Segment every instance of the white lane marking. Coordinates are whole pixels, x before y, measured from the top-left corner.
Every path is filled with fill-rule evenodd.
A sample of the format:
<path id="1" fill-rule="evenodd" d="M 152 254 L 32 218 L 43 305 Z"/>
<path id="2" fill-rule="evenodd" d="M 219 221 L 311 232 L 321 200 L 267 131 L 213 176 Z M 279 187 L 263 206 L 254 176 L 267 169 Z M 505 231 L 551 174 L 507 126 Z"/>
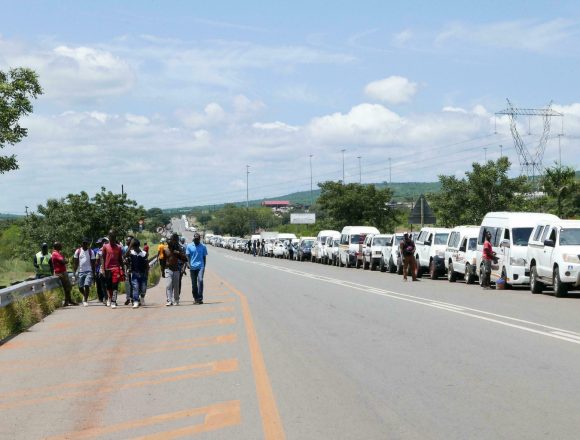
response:
<path id="1" fill-rule="evenodd" d="M 364 292 L 418 304 L 447 311 L 509 327 L 573 343 L 580 345 L 580 333 L 508 316 L 443 302 L 435 301 L 431 299 L 387 290 L 323 276 L 286 268 L 266 263 L 249 261 L 236 257 L 226 255 L 224 257 L 245 263 L 259 265 L 301 276 L 347 287 Z M 550 330 L 550 331 L 539 330 L 521 325 L 499 320 L 505 319 L 522 324 L 526 324 Z M 479 313 L 483 315 L 494 316 L 492 318 L 475 314 Z"/>

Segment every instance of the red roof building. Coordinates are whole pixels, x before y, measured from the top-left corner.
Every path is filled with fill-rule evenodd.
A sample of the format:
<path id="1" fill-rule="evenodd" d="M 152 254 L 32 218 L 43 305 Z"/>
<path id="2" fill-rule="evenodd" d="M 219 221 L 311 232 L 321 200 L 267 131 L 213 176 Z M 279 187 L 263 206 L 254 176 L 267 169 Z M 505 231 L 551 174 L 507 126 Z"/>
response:
<path id="1" fill-rule="evenodd" d="M 287 208 L 291 205 L 289 201 L 277 200 L 273 200 L 275 201 L 264 201 L 262 202 L 262 206 L 272 208 Z"/>

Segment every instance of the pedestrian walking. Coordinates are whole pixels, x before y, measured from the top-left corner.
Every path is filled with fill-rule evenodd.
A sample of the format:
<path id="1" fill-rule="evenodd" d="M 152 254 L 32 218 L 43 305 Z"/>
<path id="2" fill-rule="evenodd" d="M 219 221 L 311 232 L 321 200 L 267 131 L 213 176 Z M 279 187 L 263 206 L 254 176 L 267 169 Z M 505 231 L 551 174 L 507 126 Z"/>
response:
<path id="1" fill-rule="evenodd" d="M 408 271 L 411 270 L 412 278 L 413 281 L 417 281 L 417 268 L 416 264 L 415 253 L 416 247 L 414 242 L 409 234 L 405 232 L 402 240 L 400 244 L 400 253 L 403 260 L 403 276 L 404 281 L 407 281 Z"/>
<path id="2" fill-rule="evenodd" d="M 66 267 L 66 260 L 61 252 L 62 250 L 62 244 L 59 242 L 55 242 L 53 245 L 53 251 L 51 255 L 52 264 L 53 264 L 54 273 L 60 280 L 63 288 L 64 294 L 64 300 L 63 305 L 66 306 L 71 305 L 76 306 L 78 304 L 72 300 L 71 294 L 72 290 L 72 286 L 70 282 Z"/>
<path id="3" fill-rule="evenodd" d="M 491 288 L 490 284 L 491 270 L 492 261 L 496 258 L 496 254 L 493 250 L 491 242 L 492 235 L 490 231 L 486 231 L 484 235 L 484 240 L 482 257 L 483 269 L 482 280 L 481 285 L 483 289 L 489 290 Z"/>
<path id="4" fill-rule="evenodd" d="M 131 249 L 131 244 L 134 236 L 128 236 L 125 241 L 125 244 L 122 248 L 123 261 L 125 269 L 125 288 L 126 298 L 125 305 L 129 305 L 132 301 L 133 296 L 131 290 L 132 290 L 131 275 L 129 256 L 129 253 Z"/>
<path id="5" fill-rule="evenodd" d="M 184 275 L 186 272 L 187 264 L 187 260 L 181 260 L 181 258 L 178 262 L 179 272 L 180 272 L 179 281 L 179 290 L 181 293 L 182 283 L 182 279 Z M 187 244 L 186 242 L 186 238 L 182 236 L 179 241 L 181 249 L 181 253 L 182 252 L 184 256 L 186 253 Z"/>
<path id="6" fill-rule="evenodd" d="M 110 230 L 108 238 L 109 242 L 102 247 L 103 262 L 101 266 L 101 273 L 104 275 L 106 283 L 108 296 L 107 305 L 113 309 L 117 307 L 117 303 L 118 287 L 120 282 L 124 281 L 124 275 L 122 267 L 122 247 L 117 243 L 115 230 Z"/>
<path id="7" fill-rule="evenodd" d="M 146 252 L 140 248 L 140 243 L 138 239 L 133 239 L 131 245 L 131 249 L 128 257 L 131 274 L 133 308 L 137 308 L 144 304 L 147 287 L 148 274 L 149 266 Z"/>
<path id="8" fill-rule="evenodd" d="M 188 261 L 185 255 L 182 251 L 179 242 L 179 237 L 177 233 L 173 233 L 164 252 L 164 257 L 166 264 L 165 272 L 166 284 L 166 306 L 179 305 L 180 296 L 179 283 L 180 273 L 179 260 Z"/>
<path id="9" fill-rule="evenodd" d="M 144 242 L 143 251 L 145 251 L 147 255 L 147 259 L 149 256 L 149 246 L 147 242 Z"/>
<path id="10" fill-rule="evenodd" d="M 40 251 L 34 256 L 33 263 L 36 273 L 36 278 L 38 279 L 50 276 L 54 273 L 51 257 L 48 251 L 48 243 L 42 243 Z"/>
<path id="11" fill-rule="evenodd" d="M 94 250 L 96 258 L 95 271 L 96 277 L 95 275 L 96 283 L 97 295 L 99 302 L 104 303 L 108 297 L 105 276 L 101 272 L 101 268 L 103 263 L 102 252 L 102 246 L 109 241 L 105 238 L 99 238 L 96 242 L 96 246 Z"/>
<path id="12" fill-rule="evenodd" d="M 203 280 L 206 263 L 206 258 L 208 254 L 206 246 L 201 242 L 201 238 L 199 232 L 194 234 L 193 242 L 188 245 L 186 252 L 188 258 L 192 285 L 192 294 L 195 304 L 203 304 Z"/>
<path id="13" fill-rule="evenodd" d="M 76 274 L 78 282 L 78 287 L 83 297 L 83 306 L 88 306 L 88 300 L 91 286 L 95 277 L 95 269 L 96 257 L 92 249 L 89 248 L 89 239 L 83 238 L 81 247 L 76 250 L 73 257 L 73 272 Z"/>
<path id="14" fill-rule="evenodd" d="M 257 249 L 257 245 L 256 240 L 253 240 L 252 243 L 252 252 L 254 257 L 256 257 Z"/>
<path id="15" fill-rule="evenodd" d="M 164 279 L 165 275 L 165 269 L 166 265 L 165 254 L 164 252 L 166 248 L 166 240 L 165 238 L 161 238 L 160 243 L 157 250 L 158 252 L 158 259 L 160 267 L 161 273 L 161 275 Z"/>

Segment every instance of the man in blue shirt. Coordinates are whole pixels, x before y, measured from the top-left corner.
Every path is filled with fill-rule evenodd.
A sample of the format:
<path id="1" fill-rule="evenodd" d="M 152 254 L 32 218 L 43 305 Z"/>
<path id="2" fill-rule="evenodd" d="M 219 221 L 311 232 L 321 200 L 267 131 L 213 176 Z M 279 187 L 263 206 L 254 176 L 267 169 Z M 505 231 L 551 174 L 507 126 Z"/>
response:
<path id="1" fill-rule="evenodd" d="M 206 257 L 208 254 L 206 246 L 200 241 L 200 234 L 196 232 L 194 235 L 193 242 L 188 245 L 186 251 L 186 255 L 189 261 L 191 281 L 192 281 L 192 293 L 195 304 L 203 304 L 203 278 L 206 265 Z"/>

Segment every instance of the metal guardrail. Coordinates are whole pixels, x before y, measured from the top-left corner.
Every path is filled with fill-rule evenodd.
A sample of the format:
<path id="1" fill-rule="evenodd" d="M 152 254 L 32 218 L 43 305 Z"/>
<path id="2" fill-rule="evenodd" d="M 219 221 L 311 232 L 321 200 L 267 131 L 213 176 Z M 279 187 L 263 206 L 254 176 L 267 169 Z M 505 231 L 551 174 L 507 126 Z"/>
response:
<path id="1" fill-rule="evenodd" d="M 4 307 L 19 299 L 20 299 L 42 293 L 61 287 L 61 283 L 57 275 L 44 278 L 23 282 L 0 290 L 0 308 Z M 159 262 L 156 256 L 149 261 L 149 267 L 152 268 Z M 73 282 L 73 274 L 69 272 L 69 279 Z"/>

